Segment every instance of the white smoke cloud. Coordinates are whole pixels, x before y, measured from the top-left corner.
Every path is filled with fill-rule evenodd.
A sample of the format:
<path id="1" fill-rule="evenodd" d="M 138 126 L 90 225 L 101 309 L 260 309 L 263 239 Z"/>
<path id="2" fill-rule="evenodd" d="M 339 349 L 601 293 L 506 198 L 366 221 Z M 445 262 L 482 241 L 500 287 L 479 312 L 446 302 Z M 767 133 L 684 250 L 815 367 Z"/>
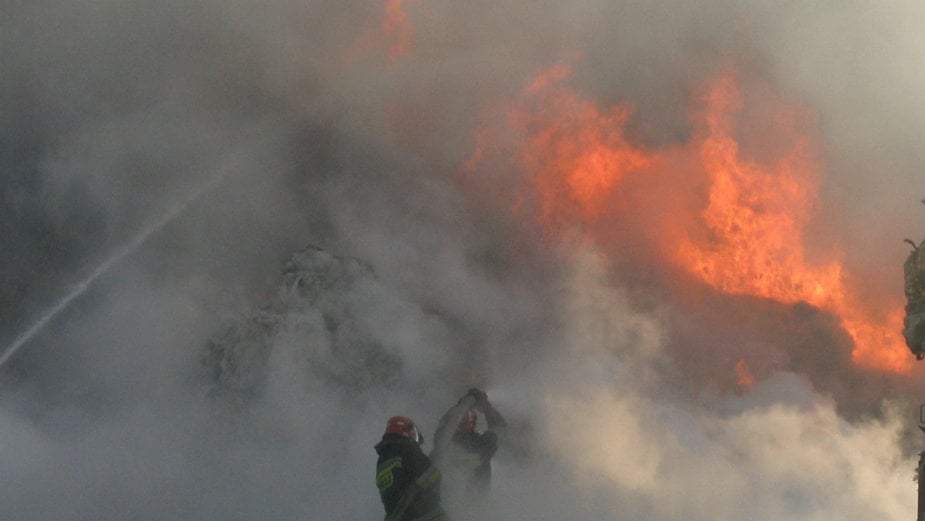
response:
<path id="1" fill-rule="evenodd" d="M 884 417 L 853 424 L 840 418 L 831 399 L 816 393 L 809 382 L 788 373 L 777 373 L 740 396 L 732 396 L 706 409 L 674 394 L 668 373 L 648 371 L 659 352 L 657 320 L 638 315 L 616 289 L 607 289 L 606 279 L 591 274 L 585 284 L 573 286 L 574 300 L 594 300 L 596 312 L 583 305 L 574 334 L 564 333 L 564 354 L 555 369 L 561 383 L 545 393 L 544 411 L 547 446 L 582 489 L 610 491 L 616 499 L 611 506 L 617 519 L 637 518 L 619 514 L 622 500 L 641 505 L 646 519 L 893 519 L 913 510 L 912 462 L 899 448 L 904 412 L 890 409 Z M 589 341 L 588 330 L 612 331 Z M 617 354 L 601 352 L 601 346 L 616 346 Z"/>
<path id="2" fill-rule="evenodd" d="M 390 58 L 382 4 L 365 2 L 69 2 L 6 2 L 0 16 L 0 186 L 4 199 L 0 264 L 2 335 L 12 339 L 73 284 L 197 187 L 220 181 L 107 273 L 0 369 L 0 503 L 10 519 L 357 519 L 383 515 L 373 482 L 374 444 L 392 414 L 412 415 L 430 436 L 439 417 L 470 385 L 480 385 L 511 423 L 514 436 L 497 457 L 489 504 L 456 515 L 486 519 L 815 520 L 911 519 L 915 507 L 914 452 L 905 379 L 856 372 L 841 358 L 832 370 L 785 356 L 751 387 L 731 390 L 710 359 L 683 363 L 669 345 L 705 342 L 694 333 L 716 326 L 677 327 L 680 311 L 663 287 L 641 296 L 637 276 L 578 239 L 557 246 L 520 229 L 493 194 L 471 193 L 453 177 L 475 148 L 474 128 L 504 118 L 497 107 L 516 97 L 538 71 L 565 61 L 574 66 L 574 86 L 603 105 L 627 101 L 636 104 L 631 138 L 654 146 L 688 139 L 690 92 L 729 63 L 818 114 L 824 164 L 823 207 L 814 232 L 826 246 L 845 244 L 847 265 L 900 295 L 901 237 L 919 235 L 924 108 L 914 95 L 923 91 L 921 4 L 821 3 L 521 2 L 468 3 L 416 0 L 401 3 L 414 30 L 410 54 Z M 260 394 L 237 401 L 209 397 L 203 360 L 208 339 L 278 290 L 281 261 L 310 242 L 369 263 L 376 275 L 339 296 L 336 318 L 352 325 L 350 332 L 332 332 L 318 308 L 288 308 L 271 343 Z M 861 388 L 831 394 L 843 370 Z M 503 168 L 490 173 L 505 189 L 521 181 Z M 710 330 L 708 336 L 736 345 L 743 333 Z M 869 412 L 851 393 L 876 397 L 883 410 Z M 360 357 L 364 352 L 382 356 L 384 369 Z M 750 341 L 772 352 L 778 338 Z M 376 347 L 339 354 L 336 345 Z"/>

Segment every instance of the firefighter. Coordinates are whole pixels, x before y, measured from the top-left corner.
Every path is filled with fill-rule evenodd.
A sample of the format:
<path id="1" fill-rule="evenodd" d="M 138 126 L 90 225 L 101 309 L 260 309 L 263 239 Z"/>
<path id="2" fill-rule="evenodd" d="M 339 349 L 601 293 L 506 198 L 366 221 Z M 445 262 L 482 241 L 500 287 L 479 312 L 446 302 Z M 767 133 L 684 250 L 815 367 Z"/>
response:
<path id="1" fill-rule="evenodd" d="M 473 387 L 452 407 L 441 418 L 436 431 L 432 456 L 443 477 L 443 488 L 447 507 L 450 512 L 457 511 L 461 505 L 470 505 L 479 500 L 490 489 L 491 473 L 491 461 L 506 434 L 506 421 L 489 401 L 485 392 Z M 477 428 L 479 412 L 484 416 L 487 424 L 485 431 L 480 433 Z"/>
<path id="2" fill-rule="evenodd" d="M 382 439 L 375 447 L 378 457 L 376 472 L 376 481 L 379 494 L 385 509 L 385 521 L 446 521 L 445 513 L 440 505 L 440 494 L 441 474 L 421 448 L 424 439 L 416 425 L 411 419 L 401 416 L 394 416 L 388 420 Z"/>
<path id="3" fill-rule="evenodd" d="M 925 356 L 925 240 L 917 246 L 913 242 L 907 239 L 913 248 L 904 264 L 905 295 L 907 299 L 905 310 L 904 327 L 903 332 L 907 345 L 919 361 Z"/>

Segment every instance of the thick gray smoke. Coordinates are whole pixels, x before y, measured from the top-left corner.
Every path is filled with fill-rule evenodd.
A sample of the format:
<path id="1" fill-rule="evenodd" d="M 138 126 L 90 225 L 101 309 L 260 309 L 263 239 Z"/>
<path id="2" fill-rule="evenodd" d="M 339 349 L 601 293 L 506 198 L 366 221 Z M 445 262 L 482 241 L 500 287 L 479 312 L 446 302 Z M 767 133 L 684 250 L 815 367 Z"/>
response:
<path id="1" fill-rule="evenodd" d="M 540 72 L 564 63 L 574 70 L 568 85 L 602 107 L 632 103 L 627 137 L 642 148 L 672 147 L 690 140 L 692 101 L 706 80 L 735 69 L 752 101 L 786 99 L 811 112 L 821 167 L 820 204 L 806 235 L 809 256 L 840 251 L 846 274 L 872 303 L 902 297 L 903 238 L 921 240 L 925 120 L 925 6 L 918 2 L 537 1 L 525 2 L 246 0 L 188 2 L 3 0 L 0 9 L 0 345 L 4 350 L 78 287 L 79 293 L 0 366 L 0 512 L 10 520 L 149 519 L 375 519 L 383 515 L 373 478 L 376 444 L 388 416 L 415 417 L 429 438 L 441 414 L 471 385 L 481 386 L 511 424 L 512 438 L 496 458 L 489 502 L 456 518 L 691 521 L 740 520 L 906 520 L 915 514 L 913 471 L 922 439 L 915 427 L 924 371 L 900 375 L 856 366 L 851 360 L 851 339 L 825 310 L 714 293 L 659 263 L 641 231 L 663 198 L 685 198 L 704 189 L 678 171 L 662 180 L 636 181 L 637 199 L 616 202 L 641 211 L 613 224 L 614 240 L 602 247 L 579 236 L 550 238 L 515 209 L 531 206 L 528 174 L 504 164 L 465 168 L 480 146 L 480 129 L 503 127 L 506 111 Z M 318 288 L 286 263 L 309 245 L 321 246 L 349 276 Z M 761 160 L 773 148 L 760 117 L 741 127 L 742 153 Z M 83 290 L 77 286 L 127 246 L 134 246 Z M 739 386 L 734 367 L 747 358 L 755 382 Z"/>

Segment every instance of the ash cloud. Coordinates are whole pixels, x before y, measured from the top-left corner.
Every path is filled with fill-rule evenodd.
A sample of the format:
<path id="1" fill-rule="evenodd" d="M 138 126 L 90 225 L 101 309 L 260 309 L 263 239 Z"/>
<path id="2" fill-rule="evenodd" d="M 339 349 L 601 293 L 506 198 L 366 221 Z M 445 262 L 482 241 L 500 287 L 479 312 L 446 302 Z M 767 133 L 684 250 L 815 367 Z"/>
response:
<path id="1" fill-rule="evenodd" d="M 0 337 L 10 342 L 75 283 L 193 192 L 215 184 L 89 288 L 0 369 L 0 469 L 6 477 L 0 502 L 13 519 L 344 519 L 382 515 L 372 478 L 375 444 L 389 415 L 410 414 L 431 434 L 438 418 L 470 384 L 482 385 L 518 434 L 496 460 L 494 488 L 482 518 L 591 519 L 906 519 L 914 513 L 915 484 L 911 480 L 920 435 L 912 426 L 922 371 L 900 377 L 857 368 L 850 362 L 850 341 L 832 318 L 817 310 L 715 295 L 650 261 L 645 238 L 626 233 L 644 224 L 653 204 L 615 226 L 627 241 L 616 251 L 600 251 L 577 240 L 552 245 L 511 215 L 504 199 L 525 175 L 502 166 L 487 174 L 500 190 L 482 193 L 458 177 L 477 145 L 475 128 L 504 120 L 503 105 L 517 97 L 539 70 L 570 62 L 576 89 L 602 105 L 634 103 L 629 137 L 641 147 L 671 146 L 689 140 L 691 95 L 716 72 L 732 66 L 759 92 L 795 101 L 813 111 L 823 166 L 821 204 L 807 240 L 819 254 L 839 249 L 865 294 L 875 301 L 901 294 L 902 238 L 920 239 L 924 109 L 914 96 L 924 88 L 920 4 L 707 2 L 455 2 L 420 0 L 401 3 L 414 30 L 408 54 L 390 57 L 382 5 L 366 2 L 82 2 L 6 0 L 0 7 L 0 252 Z M 280 334 L 269 339 L 263 391 L 242 403 L 212 399 L 202 368 L 208 342 L 230 322 L 242 321 L 279 288 L 285 259 L 309 243 L 369 264 L 376 277 L 346 294 L 356 341 L 377 347 L 398 363 L 382 381 L 361 365 L 351 366 L 352 385 L 317 377 L 321 358 L 338 340 L 311 309 L 285 308 Z M 748 357 L 757 381 L 750 389 L 735 384 L 734 362 Z M 649 198 L 672 197 L 670 186 L 640 183 Z M 760 132 L 752 131 L 743 149 L 761 151 Z M 687 188 L 680 169 L 669 180 Z"/>

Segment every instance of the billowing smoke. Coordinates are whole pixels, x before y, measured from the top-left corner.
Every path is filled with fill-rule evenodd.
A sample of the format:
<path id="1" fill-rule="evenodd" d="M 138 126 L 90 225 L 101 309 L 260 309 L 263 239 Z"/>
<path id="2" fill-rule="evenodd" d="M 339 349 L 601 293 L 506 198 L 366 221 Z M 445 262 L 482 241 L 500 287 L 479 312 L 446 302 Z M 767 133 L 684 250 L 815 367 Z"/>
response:
<path id="1" fill-rule="evenodd" d="M 445 0 L 124 2 L 6 1 L 0 8 L 0 242 L 0 357 L 0 506 L 9 519 L 357 519 L 383 515 L 373 480 L 374 445 L 390 415 L 415 417 L 430 438 L 439 417 L 469 386 L 481 386 L 511 425 L 511 437 L 495 458 L 492 495 L 457 519 L 700 520 L 779 519 L 898 520 L 914 516 L 922 370 L 889 331 L 903 298 L 904 239 L 921 240 L 925 70 L 925 7 L 915 2 L 672 2 L 668 1 L 454 2 Z M 723 206 L 717 186 L 761 178 L 734 193 L 764 234 L 750 236 Z M 753 247 L 780 238 L 767 258 L 788 257 L 784 270 L 766 263 L 742 283 L 721 269 L 723 260 L 745 267 L 760 255 Z M 790 294 L 768 291 L 756 280 L 780 270 Z"/>

